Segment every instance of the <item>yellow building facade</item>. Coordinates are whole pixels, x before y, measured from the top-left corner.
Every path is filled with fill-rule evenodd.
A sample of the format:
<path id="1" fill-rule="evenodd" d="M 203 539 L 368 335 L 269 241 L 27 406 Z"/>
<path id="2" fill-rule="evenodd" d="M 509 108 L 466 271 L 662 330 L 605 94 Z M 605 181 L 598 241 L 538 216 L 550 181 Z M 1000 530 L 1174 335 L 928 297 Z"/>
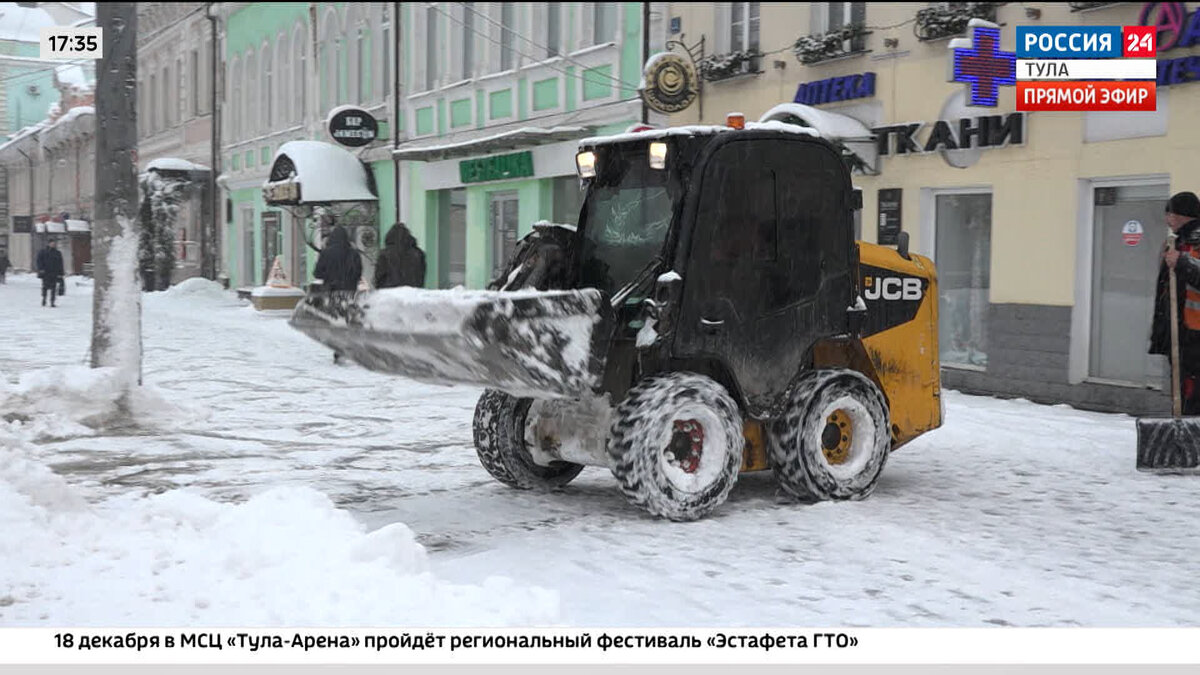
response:
<path id="1" fill-rule="evenodd" d="M 969 3 L 972 11 L 999 26 L 999 52 L 1014 52 L 1017 25 L 1159 25 L 1157 109 L 1151 112 L 1016 112 L 1016 86 L 998 85 L 995 106 L 972 105 L 968 83 L 951 81 L 954 49 L 975 48 L 962 11 L 925 3 L 673 3 L 668 12 L 673 50 L 690 49 L 702 72 L 699 99 L 671 118 L 671 125 L 719 124 L 734 110 L 754 121 L 781 104 L 792 104 L 807 124 L 845 135 L 847 128 L 867 131 L 848 146 L 868 165 L 853 178 L 863 193 L 861 240 L 891 244 L 898 226 L 910 234 L 912 250 L 935 259 L 939 273 L 943 381 L 947 388 L 1132 413 L 1166 410 L 1164 358 L 1146 355 L 1158 258 L 1165 236 L 1164 205 L 1171 193 L 1200 188 L 1200 24 L 1195 5 L 1179 3 Z"/>

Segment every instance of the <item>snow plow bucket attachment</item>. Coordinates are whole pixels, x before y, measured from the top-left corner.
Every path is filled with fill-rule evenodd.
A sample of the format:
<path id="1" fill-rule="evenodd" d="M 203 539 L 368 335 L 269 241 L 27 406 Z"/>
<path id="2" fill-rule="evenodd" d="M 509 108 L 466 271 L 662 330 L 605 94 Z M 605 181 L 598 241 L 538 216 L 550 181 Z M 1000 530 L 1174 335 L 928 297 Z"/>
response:
<path id="1" fill-rule="evenodd" d="M 605 346 L 592 343 L 605 333 L 597 328 L 602 322 L 605 301 L 596 289 L 561 291 L 474 291 L 397 288 L 365 292 L 309 293 L 296 307 L 290 322 L 294 328 L 369 369 L 399 375 L 434 384 L 465 384 L 501 390 L 518 397 L 573 398 L 597 389 L 602 376 Z"/>
<path id="2" fill-rule="evenodd" d="M 1138 471 L 1169 473 L 1200 473 L 1200 417 L 1165 417 L 1153 418 L 1146 417 L 1137 419 L 1137 434 L 1138 442 L 1136 467 Z"/>

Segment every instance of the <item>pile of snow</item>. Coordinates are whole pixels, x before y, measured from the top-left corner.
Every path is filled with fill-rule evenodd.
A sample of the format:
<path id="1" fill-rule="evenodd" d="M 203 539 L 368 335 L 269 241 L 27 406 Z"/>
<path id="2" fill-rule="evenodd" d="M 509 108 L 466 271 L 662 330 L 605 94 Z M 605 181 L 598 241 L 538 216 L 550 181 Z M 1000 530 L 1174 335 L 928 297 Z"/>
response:
<path id="1" fill-rule="evenodd" d="M 560 621 L 558 592 L 517 586 L 506 578 L 489 578 L 480 586 L 449 584 L 430 574 L 425 551 L 405 524 L 395 523 L 369 533 L 350 513 L 337 509 L 327 497 L 309 488 L 273 488 L 239 504 L 218 503 L 182 489 L 148 497 L 122 496 L 88 507 L 86 499 L 47 467 L 30 458 L 30 448 L 0 427 L 0 556 L 6 572 L 0 576 L 0 625 L 189 626 L 369 625 L 468 626 L 550 625 Z"/>
<path id="2" fill-rule="evenodd" d="M 200 277 L 193 277 L 177 284 L 164 291 L 158 292 L 164 297 L 175 299 L 206 299 L 216 301 L 229 300 L 227 292 L 220 283 Z"/>
<path id="3" fill-rule="evenodd" d="M 27 438 L 40 439 L 84 435 L 115 425 L 135 424 L 146 427 L 171 426 L 204 418 L 204 413 L 167 400 L 161 391 L 150 385 L 135 387 L 127 391 L 116 368 L 91 368 L 84 366 L 62 366 L 23 373 L 15 386 L 0 380 L 0 422 L 9 423 L 10 433 L 20 432 Z"/>

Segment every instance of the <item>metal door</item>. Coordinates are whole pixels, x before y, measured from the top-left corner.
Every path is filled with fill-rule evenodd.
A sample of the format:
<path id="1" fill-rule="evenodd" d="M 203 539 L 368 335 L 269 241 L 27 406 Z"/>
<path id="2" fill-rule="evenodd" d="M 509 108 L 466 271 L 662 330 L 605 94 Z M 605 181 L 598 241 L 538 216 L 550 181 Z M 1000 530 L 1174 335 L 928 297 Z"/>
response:
<path id="1" fill-rule="evenodd" d="M 513 255 L 517 241 L 519 199 L 516 191 L 490 193 L 490 218 L 489 227 L 492 234 L 492 262 L 491 279 L 498 278 Z"/>
<path id="2" fill-rule="evenodd" d="M 1162 384 L 1165 358 L 1147 354 L 1160 252 L 1165 244 L 1167 229 L 1164 218 L 1164 204 L 1168 197 L 1168 185 L 1157 185 L 1096 188 L 1094 203 L 1092 288 L 1089 375 L 1095 379 L 1159 388 Z"/>

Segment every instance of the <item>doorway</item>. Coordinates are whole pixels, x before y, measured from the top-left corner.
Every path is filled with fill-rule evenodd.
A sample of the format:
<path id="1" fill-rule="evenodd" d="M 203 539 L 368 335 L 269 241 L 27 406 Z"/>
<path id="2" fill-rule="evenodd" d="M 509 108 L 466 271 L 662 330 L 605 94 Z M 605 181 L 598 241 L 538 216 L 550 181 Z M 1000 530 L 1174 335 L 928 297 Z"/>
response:
<path id="1" fill-rule="evenodd" d="M 1161 388 L 1166 362 L 1163 356 L 1147 354 L 1160 252 L 1166 241 L 1164 205 L 1169 196 L 1169 185 L 1161 183 L 1093 188 L 1092 276 L 1091 321 L 1089 336 L 1089 379 L 1110 383 Z"/>
<path id="2" fill-rule="evenodd" d="M 262 213 L 264 245 L 263 250 L 263 279 L 265 284 L 269 279 L 276 256 L 283 250 L 282 241 L 282 230 L 280 222 L 280 213 L 273 211 Z"/>
<path id="3" fill-rule="evenodd" d="M 506 264 L 511 258 L 516 247 L 519 217 L 518 212 L 519 204 L 518 193 L 514 191 L 490 192 L 490 205 L 489 228 L 492 233 L 492 264 L 491 279 L 496 279 L 502 274 Z"/>
<path id="4" fill-rule="evenodd" d="M 466 284 L 466 243 L 467 239 L 466 208 L 466 189 L 460 188 L 440 191 L 439 195 L 438 288 L 452 288 Z"/>

